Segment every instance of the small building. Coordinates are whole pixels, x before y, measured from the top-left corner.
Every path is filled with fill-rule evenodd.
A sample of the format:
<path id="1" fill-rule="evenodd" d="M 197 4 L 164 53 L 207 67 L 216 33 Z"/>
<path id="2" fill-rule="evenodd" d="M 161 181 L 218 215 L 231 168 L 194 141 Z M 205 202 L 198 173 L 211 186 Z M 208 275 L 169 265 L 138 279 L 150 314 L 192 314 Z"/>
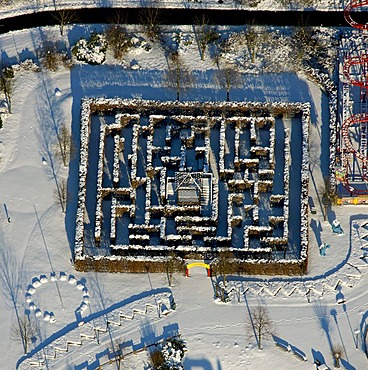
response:
<path id="1" fill-rule="evenodd" d="M 201 201 L 201 182 L 200 173 L 180 172 L 175 173 L 175 190 L 177 194 L 177 201 L 178 205 L 199 205 Z"/>

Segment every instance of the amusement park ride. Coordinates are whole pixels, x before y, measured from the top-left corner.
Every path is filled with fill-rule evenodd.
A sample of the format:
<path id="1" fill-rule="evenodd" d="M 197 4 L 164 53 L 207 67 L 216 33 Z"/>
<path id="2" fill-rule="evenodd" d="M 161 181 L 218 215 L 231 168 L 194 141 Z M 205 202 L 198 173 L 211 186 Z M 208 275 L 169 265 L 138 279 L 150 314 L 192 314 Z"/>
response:
<path id="1" fill-rule="evenodd" d="M 345 53 L 343 64 L 342 93 L 342 118 L 338 128 L 337 135 L 338 141 L 336 167 L 336 178 L 351 195 L 368 195 L 368 85 L 368 23 L 359 23 L 353 19 L 354 13 L 365 10 L 364 7 L 368 7 L 368 0 L 351 0 L 344 9 L 344 15 L 345 19 L 351 26 L 355 28 L 360 37 L 356 38 L 351 43 L 349 52 Z M 359 42 L 355 42 L 357 38 Z"/>

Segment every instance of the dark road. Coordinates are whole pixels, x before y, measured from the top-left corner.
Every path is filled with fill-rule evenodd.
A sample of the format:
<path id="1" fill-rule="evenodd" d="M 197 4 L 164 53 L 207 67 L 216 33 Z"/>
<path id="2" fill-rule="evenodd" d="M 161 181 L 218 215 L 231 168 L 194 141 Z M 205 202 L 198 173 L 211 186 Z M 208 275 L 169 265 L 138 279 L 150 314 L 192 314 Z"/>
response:
<path id="1" fill-rule="evenodd" d="M 317 11 L 257 11 L 206 9 L 167 9 L 160 9 L 160 23 L 164 25 L 176 25 L 193 24 L 196 17 L 203 14 L 208 18 L 210 24 L 221 25 L 240 25 L 253 24 L 275 26 L 296 26 L 300 24 L 314 26 L 338 26 L 347 27 L 349 26 L 344 18 L 343 11 L 331 11 L 327 12 Z M 74 10 L 78 23 L 94 24 L 99 23 L 110 23 L 118 11 L 124 15 L 125 23 L 130 24 L 139 24 L 140 14 L 140 8 L 87 8 Z M 51 11 L 45 11 L 8 18 L 0 20 L 1 25 L 0 29 L 0 33 L 5 33 L 10 31 L 49 25 L 56 25 L 55 12 Z M 354 19 L 362 24 L 368 22 L 368 12 L 362 12 L 354 14 Z"/>

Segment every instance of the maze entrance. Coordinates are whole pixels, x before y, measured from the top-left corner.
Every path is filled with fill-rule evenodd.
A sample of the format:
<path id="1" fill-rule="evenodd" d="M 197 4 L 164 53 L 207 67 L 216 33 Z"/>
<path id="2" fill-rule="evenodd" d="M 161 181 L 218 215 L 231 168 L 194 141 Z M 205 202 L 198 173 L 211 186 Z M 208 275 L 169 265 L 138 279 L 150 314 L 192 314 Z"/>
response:
<path id="1" fill-rule="evenodd" d="M 210 265 L 205 263 L 199 262 L 195 262 L 188 264 L 186 267 L 186 277 L 189 277 L 189 269 L 191 269 L 193 267 L 202 267 L 206 268 L 207 273 L 207 277 L 211 277 L 211 269 Z"/>

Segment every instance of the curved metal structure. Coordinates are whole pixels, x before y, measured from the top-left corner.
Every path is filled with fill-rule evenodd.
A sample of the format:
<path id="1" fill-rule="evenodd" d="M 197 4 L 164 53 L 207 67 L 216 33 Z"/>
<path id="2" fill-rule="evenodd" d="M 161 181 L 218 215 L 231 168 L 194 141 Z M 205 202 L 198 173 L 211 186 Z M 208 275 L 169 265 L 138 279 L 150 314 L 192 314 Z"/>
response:
<path id="1" fill-rule="evenodd" d="M 362 146 L 364 146 L 364 141 L 360 143 L 361 147 L 359 151 L 354 148 L 349 137 L 349 133 L 348 131 L 350 126 L 354 125 L 367 124 L 368 122 L 368 113 L 359 113 L 352 116 L 345 120 L 342 126 L 341 130 L 342 136 L 344 140 L 345 148 L 351 153 L 358 159 L 366 164 L 368 161 L 368 157 L 362 154 L 363 150 Z M 365 149 L 367 145 L 365 141 Z"/>
<path id="2" fill-rule="evenodd" d="M 343 72 L 344 75 L 347 79 L 350 85 L 358 86 L 363 87 L 368 86 L 368 70 L 361 72 L 359 77 L 362 79 L 357 79 L 353 77 L 354 72 L 351 70 L 355 67 L 364 69 L 368 67 L 368 54 L 364 54 L 357 56 L 349 57 L 344 61 Z"/>
<path id="3" fill-rule="evenodd" d="M 354 10 L 367 6 L 368 6 L 368 0 L 351 0 L 346 6 L 344 10 L 344 15 L 345 19 L 352 27 L 364 30 L 368 30 L 368 23 L 364 23 L 366 24 L 356 22 L 352 17 L 352 13 L 354 13 Z"/>
<path id="4" fill-rule="evenodd" d="M 343 74 L 347 81 L 343 83 L 343 95 L 342 99 L 343 113 L 343 121 L 340 130 L 340 136 L 342 140 L 340 142 L 341 148 L 338 148 L 339 156 L 341 167 L 339 175 L 341 183 L 350 193 L 358 195 L 368 195 L 368 187 L 365 189 L 360 189 L 356 187 L 349 182 L 349 176 L 350 162 L 352 158 L 357 161 L 361 170 L 359 175 L 364 182 L 368 183 L 368 118 L 368 113 L 366 109 L 363 109 L 363 102 L 366 102 L 366 95 L 368 84 L 368 54 L 364 48 L 357 54 L 351 54 L 344 59 L 343 68 Z M 368 24 L 359 23 L 353 20 L 352 13 L 362 7 L 368 7 L 368 0 L 351 0 L 346 6 L 344 10 L 344 16 L 346 20 L 351 26 L 364 32 L 368 29 Z M 350 90 L 352 86 L 360 88 L 360 113 L 354 114 L 351 111 Z M 359 133 L 359 144 L 358 150 L 352 143 L 348 130 L 354 126 Z M 338 173 L 338 168 L 335 172 Z"/>

